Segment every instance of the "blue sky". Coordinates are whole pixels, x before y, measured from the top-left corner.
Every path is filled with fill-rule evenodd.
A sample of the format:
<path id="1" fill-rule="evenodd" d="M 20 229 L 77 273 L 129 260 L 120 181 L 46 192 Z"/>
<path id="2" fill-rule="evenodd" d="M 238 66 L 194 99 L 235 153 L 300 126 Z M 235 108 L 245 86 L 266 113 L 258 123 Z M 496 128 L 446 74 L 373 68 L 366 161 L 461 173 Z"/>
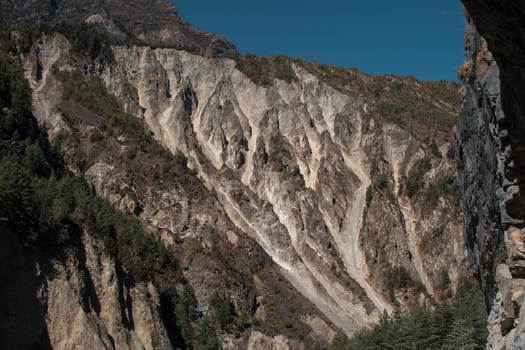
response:
<path id="1" fill-rule="evenodd" d="M 249 52 L 259 55 L 273 55 L 280 54 L 312 61 L 346 67 L 354 67 L 370 74 L 393 74 L 405 76 L 411 75 L 423 80 L 456 80 L 457 72 L 464 59 L 464 45 L 463 40 L 465 20 L 460 0 L 326 0 L 322 1 L 294 0 L 175 0 L 174 2 L 182 17 L 201 30 L 220 34 L 234 42 L 241 53 Z"/>

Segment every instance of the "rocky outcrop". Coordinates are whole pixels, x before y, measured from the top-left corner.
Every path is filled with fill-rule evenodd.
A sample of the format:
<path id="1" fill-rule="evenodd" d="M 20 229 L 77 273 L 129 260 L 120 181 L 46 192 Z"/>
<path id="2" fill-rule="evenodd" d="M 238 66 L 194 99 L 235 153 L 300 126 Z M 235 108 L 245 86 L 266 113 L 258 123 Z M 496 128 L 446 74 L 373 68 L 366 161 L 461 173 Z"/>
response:
<path id="1" fill-rule="evenodd" d="M 291 341 L 282 336 L 278 336 L 273 338 L 265 336 L 259 332 L 252 332 L 249 339 L 247 349 L 248 350 L 303 350 L 305 345 L 295 342 Z"/>
<path id="2" fill-rule="evenodd" d="M 74 348 L 121 349 L 171 349 L 170 339 L 159 314 L 160 303 L 158 290 L 150 283 L 133 283 L 119 264 L 105 252 L 101 241 L 87 231 L 82 232 L 75 243 L 71 245 L 59 245 L 45 253 L 35 255 L 29 248 L 21 245 L 16 235 L 0 226 L 2 233 L 2 244 L 0 248 L 0 258 L 3 263 L 2 277 L 5 284 L 11 288 L 2 288 L 3 298 L 1 315 L 2 325 L 0 336 L 2 348 L 12 348 L 23 349 L 35 348 L 70 349 Z"/>
<path id="3" fill-rule="evenodd" d="M 478 276 L 491 312 L 489 319 L 489 348 L 500 349 L 520 349 L 525 347 L 523 309 L 524 274 L 522 267 L 524 263 L 524 241 L 523 220 L 525 215 L 523 199 L 523 168 L 525 158 L 523 154 L 523 102 L 525 69 L 522 43 L 525 36 L 521 24 L 525 16 L 525 7 L 513 1 L 475 1 L 463 0 L 469 14 L 466 35 L 467 61 L 460 72 L 465 88 L 465 95 L 458 123 L 458 164 L 460 179 L 461 203 L 465 219 L 465 234 L 472 265 Z"/>
<path id="4" fill-rule="evenodd" d="M 126 276 L 112 258 L 103 253 L 104 247 L 86 233 L 83 232 L 81 246 L 86 251 L 70 255 L 63 261 L 57 261 L 52 264 L 53 276 L 46 280 L 47 309 L 46 322 L 52 349 L 90 348 L 111 349 L 167 349 L 172 347 L 158 310 L 160 308 L 159 293 L 151 283 L 128 283 Z M 86 261 L 76 260 L 80 258 Z"/>
<path id="5" fill-rule="evenodd" d="M 205 55 L 219 55 L 236 53 L 235 47 L 231 42 L 220 36 L 199 31 L 181 18 L 171 1 L 167 0 L 142 0 L 138 1 L 106 0 L 91 0 L 87 1 L 67 0 L 56 0 L 40 1 L 28 0 L 20 1 L 0 0 L 0 23 L 14 23 L 25 22 L 43 24 L 49 24 L 85 22 L 99 25 L 104 28 L 115 38 L 121 40 L 130 40 L 137 39 L 147 44 L 181 47 Z"/>

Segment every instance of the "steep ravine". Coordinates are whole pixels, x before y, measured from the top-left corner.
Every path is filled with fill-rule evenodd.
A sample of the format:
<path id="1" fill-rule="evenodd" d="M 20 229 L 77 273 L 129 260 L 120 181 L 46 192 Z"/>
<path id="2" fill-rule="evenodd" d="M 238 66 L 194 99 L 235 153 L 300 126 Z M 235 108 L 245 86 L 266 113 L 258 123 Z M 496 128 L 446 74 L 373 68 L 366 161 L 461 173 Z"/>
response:
<path id="1" fill-rule="evenodd" d="M 368 297 L 379 310 L 383 310 L 392 313 L 392 307 L 377 290 L 374 289 L 368 281 L 369 273 L 367 264 L 362 252 L 359 248 L 359 236 L 362 229 L 364 212 L 366 203 L 366 194 L 367 190 L 370 185 L 370 180 L 363 170 L 363 157 L 360 150 L 353 150 L 354 160 L 346 152 L 343 154 L 346 163 L 352 168 L 359 179 L 360 183 L 354 202 L 351 208 L 346 214 L 339 234 L 339 242 L 336 238 L 337 243 L 349 275 L 364 289 Z"/>
<path id="2" fill-rule="evenodd" d="M 461 281 L 468 279 L 467 254 L 490 307 L 488 349 L 525 349 L 525 200 L 525 146 L 523 117 L 525 109 L 525 6 L 513 0 L 462 0 L 469 13 L 465 40 L 468 60 L 460 72 L 464 95 L 455 137 L 453 128 L 459 102 L 459 85 L 452 82 L 423 82 L 411 77 L 373 76 L 358 71 L 287 58 L 238 55 L 234 45 L 221 36 L 200 31 L 181 18 L 172 0 L 19 0 L 0 0 L 0 24 L 29 23 L 2 27 L 0 49 L 3 78 L 21 62 L 32 92 L 33 106 L 26 114 L 33 114 L 47 131 L 32 148 L 35 139 L 16 140 L 23 132 L 2 134 L 2 162 L 11 156 L 11 148 L 27 162 L 43 157 L 57 160 L 46 172 L 34 176 L 35 209 L 22 208 L 35 215 L 34 232 L 19 232 L 0 206 L 0 258 L 2 265 L 0 348 L 41 348 L 148 349 L 199 348 L 204 342 L 201 331 L 210 319 L 208 335 L 227 349 L 307 349 L 329 344 L 339 329 L 350 336 L 362 328 L 375 326 L 383 315 L 420 306 L 431 308 L 454 294 Z M 72 177 L 83 193 L 107 209 L 77 203 L 63 215 L 52 207 L 67 186 L 54 183 Z M 115 247 L 119 229 L 104 220 L 124 214 L 135 224 L 128 233 L 141 234 Z M 7 126 L 18 107 L 1 100 L 2 127 Z M 36 231 L 38 247 L 23 246 Z M 91 91 L 71 94 L 85 82 Z M 110 113 L 96 107 L 101 100 Z M 3 92 L 14 87 L 0 86 Z"/>
<path id="3" fill-rule="evenodd" d="M 405 224 L 405 229 L 407 233 L 408 239 L 408 245 L 413 261 L 415 267 L 419 277 L 424 286 L 429 294 L 432 295 L 434 294 L 433 287 L 422 263 L 421 255 L 419 251 L 416 233 L 415 222 L 416 224 L 415 215 L 411 210 L 410 206 L 405 204 L 406 203 L 401 203 L 400 208 L 403 215 L 403 220 Z"/>
<path id="4" fill-rule="evenodd" d="M 414 266 L 420 279 L 429 294 L 434 295 L 433 286 L 423 264 L 419 247 L 416 225 L 418 220 L 418 216 L 414 211 L 408 198 L 401 197 L 399 200 L 399 208 L 402 215 L 402 223 L 407 236 L 407 242 L 408 248 L 412 257 Z M 405 176 L 401 167 L 405 161 L 406 155 L 411 153 L 415 141 L 410 135 L 408 142 L 395 136 L 400 131 L 394 126 L 386 126 L 384 129 L 385 136 L 385 141 L 388 145 L 387 147 L 390 151 L 387 156 L 389 158 L 389 162 L 393 164 L 392 169 L 394 184 L 394 191 L 399 193 L 402 189 L 403 185 L 403 176 Z"/>

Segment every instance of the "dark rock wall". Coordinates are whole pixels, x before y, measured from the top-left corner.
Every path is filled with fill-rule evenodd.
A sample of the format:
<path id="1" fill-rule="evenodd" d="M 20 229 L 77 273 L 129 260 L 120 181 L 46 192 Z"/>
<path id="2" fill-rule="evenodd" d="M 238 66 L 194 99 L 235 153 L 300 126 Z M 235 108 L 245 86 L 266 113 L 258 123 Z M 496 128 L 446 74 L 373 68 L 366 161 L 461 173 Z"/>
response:
<path id="1" fill-rule="evenodd" d="M 0 349 L 49 349 L 50 345 L 45 322 L 45 305 L 39 298 L 39 275 L 36 269 L 36 262 L 34 256 L 20 244 L 19 240 L 13 232 L 0 225 L 0 263 L 2 267 L 0 271 L 0 279 L 6 288 L 0 288 Z"/>
<path id="2" fill-rule="evenodd" d="M 511 146 L 507 150 L 504 173 L 507 180 L 504 184 L 506 192 L 514 194 L 507 197 L 505 203 L 505 210 L 510 216 L 504 220 L 509 223 L 522 222 L 525 218 L 525 199 L 523 195 L 525 189 L 525 128 L 525 2 L 510 0 L 463 0 L 466 7 L 478 31 L 488 44 L 488 48 L 493 55 L 500 70 L 501 79 L 502 103 L 506 118 L 501 122 L 508 131 L 508 135 L 502 135 L 501 139 L 505 146 Z"/>
<path id="3" fill-rule="evenodd" d="M 496 63 L 492 60 L 480 60 L 481 56 L 491 54 L 483 49 L 484 41 L 477 32 L 471 20 L 468 20 L 466 39 L 467 62 L 464 66 L 464 84 L 465 94 L 457 126 L 458 145 L 457 152 L 459 175 L 459 183 L 461 190 L 461 206 L 464 214 L 466 242 L 474 271 L 480 280 L 484 293 L 490 301 L 494 295 L 494 278 L 496 264 L 503 259 L 503 229 L 501 223 L 500 198 L 499 193 L 502 186 L 502 174 L 500 154 L 503 150 L 501 138 L 502 133 L 498 121 L 504 120 L 504 115 L 501 107 L 499 73 Z"/>
<path id="4" fill-rule="evenodd" d="M 467 12 L 466 47 L 467 61 L 460 72 L 464 84 L 465 94 L 457 129 L 458 143 L 457 154 L 461 203 L 464 214 L 466 243 L 473 268 L 478 277 L 490 308 L 488 349 L 525 349 L 523 297 L 525 289 L 525 263 L 524 228 L 525 208 L 523 193 L 525 182 L 525 42 L 525 3 L 516 1 L 475 0 L 463 0 Z"/>

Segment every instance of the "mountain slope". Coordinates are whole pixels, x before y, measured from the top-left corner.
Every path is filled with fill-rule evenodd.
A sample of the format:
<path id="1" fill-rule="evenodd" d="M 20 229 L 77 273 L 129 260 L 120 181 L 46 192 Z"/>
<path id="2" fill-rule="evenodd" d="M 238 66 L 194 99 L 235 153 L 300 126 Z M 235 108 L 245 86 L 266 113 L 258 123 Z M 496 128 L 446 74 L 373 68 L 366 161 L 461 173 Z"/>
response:
<path id="1" fill-rule="evenodd" d="M 137 41 L 152 45 L 170 45 L 206 55 L 217 55 L 232 54 L 236 52 L 235 46 L 224 38 L 217 35 L 202 32 L 192 26 L 182 19 L 171 2 L 167 0 L 143 0 L 139 1 L 103 0 L 74 1 L 68 0 L 52 0 L 40 1 L 28 0 L 18 1 L 0 0 L 0 23 L 15 23 L 52 24 L 84 22 L 97 24 L 108 31 L 114 38 L 121 40 Z"/>
<path id="2" fill-rule="evenodd" d="M 143 118 L 158 140 L 174 153 L 183 152 L 202 181 L 217 194 L 218 201 L 236 227 L 258 243 L 282 270 L 287 279 L 334 323 L 348 332 L 376 322 L 383 310 L 392 311 L 396 302 L 408 307 L 417 298 L 438 297 L 442 292 L 438 287 L 444 271 L 455 285 L 464 272 L 460 223 L 457 212 L 449 210 L 454 204 L 454 191 L 447 193 L 446 185 L 449 180 L 453 189 L 453 164 L 446 157 L 447 143 L 433 147 L 411 136 L 407 131 L 383 118 L 369 115 L 374 103 L 356 89 L 344 94 L 323 83 L 299 65 L 291 65 L 297 80 L 289 84 L 275 79 L 269 88 L 258 86 L 236 69 L 234 61 L 227 59 L 210 59 L 171 49 L 153 49 L 141 47 L 114 47 L 115 65 L 102 70 L 101 78 L 116 95 L 121 97 L 128 110 Z M 49 80 L 34 81 L 36 110 L 41 119 L 49 122 L 61 116 L 49 95 L 54 90 L 44 89 Z M 52 40 L 43 42 L 38 52 L 54 52 L 53 56 L 39 57 L 45 76 L 51 67 L 72 67 L 67 48 L 55 47 Z M 410 282 L 402 286 L 387 283 L 398 270 L 406 274 Z M 392 77 L 391 82 L 421 89 L 420 82 Z M 375 79 L 358 73 L 357 79 L 368 80 Z M 99 191 L 105 192 L 111 183 L 103 183 Z M 421 162 L 430 164 L 417 170 Z M 26 67 L 38 67 L 29 61 Z"/>
<path id="3" fill-rule="evenodd" d="M 49 28 L 31 34 L 26 44 L 25 27 L 10 27 L 6 36 L 18 42 L 11 49 L 21 59 L 33 93 L 34 113 L 53 139 L 60 140 L 69 171 L 84 175 L 98 196 L 105 198 L 115 207 L 136 216 L 144 230 L 158 238 L 180 258 L 183 274 L 193 288 L 200 325 L 210 318 L 227 348 L 257 348 L 258 344 L 281 344 L 300 349 L 316 339 L 328 342 L 338 327 L 350 336 L 357 330 L 377 323 L 384 311 L 405 310 L 417 305 L 430 305 L 452 293 L 467 273 L 456 194 L 451 130 L 459 97 L 457 84 L 442 82 L 425 82 L 392 76 L 377 77 L 350 70 L 287 59 L 231 55 L 232 58 L 211 58 L 171 48 L 128 45 L 96 46 L 88 55 L 78 43 L 90 42 L 91 31 L 70 30 L 61 25 L 60 34 Z M 50 24 L 71 11 L 82 20 L 98 11 L 100 5 L 110 20 L 122 33 L 152 29 L 155 37 L 158 28 L 152 16 L 162 3 L 148 2 L 154 9 L 140 18 L 145 27 L 132 27 L 122 18 L 143 2 L 129 2 L 116 10 L 116 1 L 84 3 L 79 12 L 72 11 L 74 0 L 46 8 L 45 3 L 26 2 L 31 17 Z M 46 319 L 57 320 L 57 308 L 50 308 Z M 21 11 L 11 17 L 3 13 L 5 21 L 21 20 Z M 150 140 L 152 135 L 169 153 Z M 53 347 L 61 339 L 51 337 Z"/>

